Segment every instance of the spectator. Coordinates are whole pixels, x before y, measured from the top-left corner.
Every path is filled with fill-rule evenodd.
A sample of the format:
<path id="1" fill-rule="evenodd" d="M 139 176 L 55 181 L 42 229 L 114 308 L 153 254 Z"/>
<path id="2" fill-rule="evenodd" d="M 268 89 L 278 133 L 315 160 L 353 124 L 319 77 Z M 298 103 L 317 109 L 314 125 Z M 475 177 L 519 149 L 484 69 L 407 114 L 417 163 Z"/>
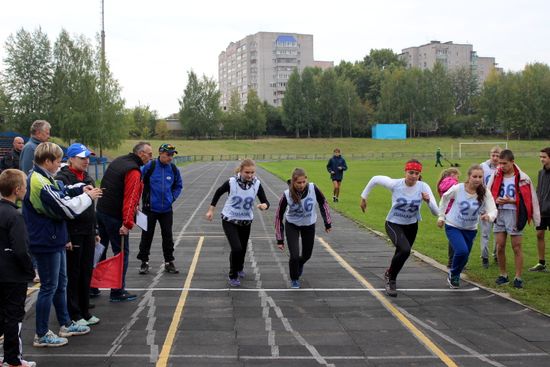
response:
<path id="1" fill-rule="evenodd" d="M 124 261 L 122 285 L 122 289 L 111 289 L 110 302 L 122 302 L 135 300 L 137 296 L 125 291 L 125 277 L 127 272 L 129 255 L 129 232 L 135 225 L 134 219 L 143 187 L 141 180 L 141 172 L 140 167 L 146 164 L 152 157 L 152 149 L 150 144 L 146 142 L 140 142 L 133 147 L 133 152 L 117 158 L 111 162 L 102 179 L 101 186 L 104 191 L 103 197 L 98 201 L 97 210 L 97 218 L 101 240 L 106 249 L 110 242 L 114 255 L 119 254 L 122 246 L 121 235 L 124 240 Z"/>
<path id="2" fill-rule="evenodd" d="M 36 148 L 40 143 L 48 141 L 50 137 L 50 133 L 51 127 L 50 123 L 44 120 L 35 120 L 31 126 L 30 131 L 31 137 L 28 142 L 24 146 L 20 155 L 20 164 L 19 168 L 26 174 L 33 168 L 33 164 L 34 154 Z"/>
<path id="3" fill-rule="evenodd" d="M 22 137 L 15 137 L 12 143 L 13 147 L 11 152 L 4 156 L 0 162 L 0 171 L 11 168 L 15 169 L 19 169 L 20 163 L 20 158 L 21 152 L 24 146 L 24 141 Z"/>
<path id="4" fill-rule="evenodd" d="M 94 205 L 92 204 L 83 212 L 67 223 L 69 238 L 71 245 L 67 252 L 67 275 L 68 279 L 67 294 L 67 304 L 70 317 L 81 325 L 88 326 L 97 324 L 100 320 L 89 312 L 89 303 L 90 283 L 92 274 L 95 249 L 95 243 L 99 242 Z M 65 185 L 73 185 L 81 183 L 91 186 L 95 186 L 94 180 L 88 175 L 87 170 L 89 163 L 89 156 L 94 154 L 83 145 L 79 143 L 75 143 L 67 148 L 68 165 L 64 166 L 56 175 L 56 179 L 61 181 Z"/>
<path id="5" fill-rule="evenodd" d="M 142 231 L 139 253 L 137 257 L 141 262 L 139 273 L 144 274 L 148 273 L 149 269 L 149 255 L 157 220 L 160 224 L 162 239 L 162 247 L 164 259 L 164 268 L 166 272 L 175 274 L 179 273 L 174 264 L 174 245 L 172 229 L 173 221 L 173 216 L 172 205 L 181 193 L 183 186 L 182 178 L 178 169 L 172 162 L 174 154 L 178 154 L 174 146 L 170 144 L 162 144 L 159 149 L 159 156 L 157 160 L 153 160 L 142 167 L 143 181 L 144 188 L 142 200 L 144 213 L 147 217 L 147 231 Z"/>
<path id="6" fill-rule="evenodd" d="M 53 143 L 46 142 L 38 145 L 35 151 L 33 171 L 27 179 L 28 190 L 23 202 L 23 212 L 29 235 L 30 249 L 37 262 L 41 283 L 36 302 L 36 334 L 32 345 L 36 347 L 56 347 L 68 344 L 66 337 L 87 334 L 90 330 L 88 326 L 81 326 L 72 321 L 68 313 L 66 289 L 67 282 L 66 255 L 66 247 L 69 241 L 66 223 L 66 219 L 73 219 L 89 207 L 94 199 L 101 195 L 101 190 L 92 188 L 81 183 L 73 186 L 61 186 L 53 177 L 60 165 L 63 152 L 59 146 Z M 52 301 L 60 324 L 59 337 L 49 330 L 49 318 Z"/>
<path id="7" fill-rule="evenodd" d="M 538 174 L 537 195 L 540 208 L 541 218 L 540 225 L 536 227 L 537 233 L 537 248 L 539 261 L 536 265 L 529 269 L 529 271 L 546 271 L 547 267 L 545 261 L 545 231 L 550 230 L 550 147 L 546 147 L 541 150 L 539 155 L 542 168 Z"/>

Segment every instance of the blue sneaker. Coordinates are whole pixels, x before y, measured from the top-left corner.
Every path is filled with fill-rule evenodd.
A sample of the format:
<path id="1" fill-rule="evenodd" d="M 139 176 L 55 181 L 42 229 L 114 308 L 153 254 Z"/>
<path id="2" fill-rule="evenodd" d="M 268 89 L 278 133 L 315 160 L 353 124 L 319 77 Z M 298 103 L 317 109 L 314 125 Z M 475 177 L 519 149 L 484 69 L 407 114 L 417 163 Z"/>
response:
<path id="1" fill-rule="evenodd" d="M 50 330 L 43 336 L 39 338 L 36 334 L 33 341 L 33 347 L 60 347 L 65 345 L 68 343 L 68 339 L 64 338 L 65 337 L 60 337 L 55 334 Z"/>
<path id="2" fill-rule="evenodd" d="M 460 286 L 460 277 L 458 276 L 453 276 L 449 273 L 448 277 L 447 278 L 447 283 L 448 283 L 450 288 L 453 289 L 458 289 Z"/>
<path id="3" fill-rule="evenodd" d="M 500 275 L 496 280 L 495 283 L 498 285 L 504 285 L 509 283 L 509 279 L 508 276 L 504 276 Z"/>
<path id="4" fill-rule="evenodd" d="M 245 278 L 246 274 L 244 270 L 240 271 L 238 273 L 238 278 Z"/>
<path id="5" fill-rule="evenodd" d="M 523 280 L 518 278 L 515 278 L 513 282 L 513 284 L 514 288 L 521 289 L 523 288 Z"/>
<path id="6" fill-rule="evenodd" d="M 137 295 L 133 294 L 131 294 L 126 291 L 121 292 L 123 293 L 115 294 L 111 294 L 110 298 L 110 302 L 122 302 L 133 301 L 137 299 Z"/>
<path id="7" fill-rule="evenodd" d="M 237 278 L 233 279 L 231 278 L 227 279 L 229 280 L 229 285 L 232 287 L 237 287 L 241 285 L 241 283 L 239 279 Z"/>
<path id="8" fill-rule="evenodd" d="M 90 328 L 91 327 L 78 324 L 77 323 L 73 321 L 69 326 L 61 326 L 59 333 L 60 337 L 67 337 L 83 335 L 87 334 L 90 332 Z"/>
<path id="9" fill-rule="evenodd" d="M 298 289 L 300 288 L 300 284 L 299 280 L 292 280 L 291 283 L 291 288 L 294 289 Z"/>

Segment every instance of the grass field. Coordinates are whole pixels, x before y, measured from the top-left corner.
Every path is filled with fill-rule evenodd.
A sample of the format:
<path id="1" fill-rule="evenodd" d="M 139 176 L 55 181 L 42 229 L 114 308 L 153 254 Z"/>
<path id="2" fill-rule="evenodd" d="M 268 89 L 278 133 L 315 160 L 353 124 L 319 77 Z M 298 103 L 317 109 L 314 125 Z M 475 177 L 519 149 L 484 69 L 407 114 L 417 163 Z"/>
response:
<path id="1" fill-rule="evenodd" d="M 369 197 L 367 214 L 362 213 L 359 207 L 360 195 L 369 179 L 375 175 L 385 175 L 395 178 L 404 177 L 403 167 L 405 160 L 393 161 L 381 161 L 347 160 L 348 167 L 342 187 L 339 203 L 329 203 L 333 208 L 348 217 L 365 226 L 384 233 L 384 221 L 391 204 L 391 192 L 379 187 L 375 188 Z M 526 287 L 522 290 L 517 290 L 510 286 L 498 287 L 498 291 L 509 293 L 512 297 L 550 315 L 550 295 L 548 288 L 550 281 L 550 273 L 531 273 L 526 270 L 537 262 L 535 230 L 533 226 L 529 226 L 524 230 L 523 243 L 524 258 L 523 277 Z M 413 248 L 445 265 L 447 261 L 447 241 L 444 231 L 436 226 L 436 217 L 432 216 L 427 207 L 423 204 L 422 209 L 423 220 L 420 224 L 418 236 Z M 316 183 L 330 200 L 332 185 L 325 167 L 326 161 L 306 160 L 308 161 L 285 161 L 260 163 L 261 166 L 285 180 L 289 178 L 294 167 L 304 168 L 308 174 L 310 181 Z M 492 262 L 488 270 L 481 268 L 479 235 L 475 241 L 466 272 L 469 278 L 486 286 L 497 289 L 494 281 L 498 275 L 498 266 Z M 423 180 L 429 184 L 437 198 L 436 185 L 441 169 L 433 167 L 433 160 L 424 160 Z M 535 182 L 540 166 L 537 155 L 530 158 L 517 158 L 516 162 Z M 508 239 L 507 250 L 507 270 L 514 277 L 513 254 Z M 462 172 L 461 181 L 465 178 L 467 166 L 478 161 L 458 161 Z M 348 146 L 342 145 L 346 151 Z"/>
<path id="2" fill-rule="evenodd" d="M 398 153 L 408 157 L 412 154 L 435 154 L 436 149 L 440 147 L 444 155 L 451 159 L 451 152 L 454 158 L 458 157 L 459 142 L 471 142 L 476 139 L 426 138 L 419 138 L 403 140 L 377 140 L 361 138 L 331 139 L 298 139 L 273 138 L 271 139 L 241 140 L 181 140 L 169 139 L 165 141 L 155 140 L 150 141 L 155 151 L 162 143 L 169 142 L 175 145 L 180 155 L 220 155 L 237 154 L 250 155 L 291 153 L 292 154 L 316 154 L 329 156 L 334 147 L 340 147 L 344 156 L 349 158 L 353 155 L 386 153 L 393 154 Z M 514 140 L 508 142 L 508 147 L 517 153 L 526 152 L 536 152 L 544 146 L 550 145 L 548 141 L 524 141 Z M 139 140 L 126 140 L 117 150 L 105 150 L 104 155 L 112 158 L 129 152 Z M 492 145 L 476 145 L 463 148 L 469 153 L 485 157 Z M 495 139 L 492 141 L 503 141 L 503 139 Z M 485 137 L 483 141 L 489 141 Z"/>

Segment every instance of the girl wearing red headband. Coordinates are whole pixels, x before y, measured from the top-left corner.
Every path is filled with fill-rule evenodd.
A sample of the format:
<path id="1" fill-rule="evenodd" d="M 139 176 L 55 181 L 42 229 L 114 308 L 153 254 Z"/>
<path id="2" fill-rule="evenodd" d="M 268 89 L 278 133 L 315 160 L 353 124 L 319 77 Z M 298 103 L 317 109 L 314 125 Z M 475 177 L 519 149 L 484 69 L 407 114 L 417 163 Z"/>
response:
<path id="1" fill-rule="evenodd" d="M 389 268 L 385 272 L 384 276 L 386 282 L 385 286 L 387 295 L 393 297 L 397 296 L 396 278 L 409 256 L 417 234 L 419 220 L 421 220 L 420 209 L 422 201 L 426 202 L 434 216 L 438 216 L 438 207 L 430 186 L 419 180 L 422 169 L 421 162 L 411 158 L 405 165 L 405 178 L 399 179 L 392 179 L 386 176 L 373 176 L 362 193 L 360 206 L 363 212 L 366 212 L 368 195 L 376 185 L 381 185 L 392 192 L 392 206 L 386 218 L 385 230 L 396 249 Z"/>

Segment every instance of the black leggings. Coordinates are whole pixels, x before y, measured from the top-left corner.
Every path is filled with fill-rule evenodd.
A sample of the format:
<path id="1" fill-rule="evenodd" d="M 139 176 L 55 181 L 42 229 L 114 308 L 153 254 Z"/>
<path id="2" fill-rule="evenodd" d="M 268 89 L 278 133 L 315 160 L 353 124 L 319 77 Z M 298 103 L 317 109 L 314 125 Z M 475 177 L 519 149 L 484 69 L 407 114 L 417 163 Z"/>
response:
<path id="1" fill-rule="evenodd" d="M 231 247 L 231 251 L 229 259 L 230 263 L 229 279 L 238 279 L 238 272 L 243 270 L 248 241 L 250 235 L 251 225 L 245 225 L 243 226 L 235 224 L 225 220 L 222 220 L 222 227 Z"/>
<path id="2" fill-rule="evenodd" d="M 390 279 L 395 280 L 409 256 L 417 234 L 418 228 L 418 224 L 417 222 L 407 225 L 398 224 L 386 221 L 385 226 L 386 232 L 392 242 L 396 247 L 394 255 L 392 259 L 390 267 L 387 271 Z"/>
<path id="3" fill-rule="evenodd" d="M 287 221 L 285 224 L 285 231 L 287 240 L 287 244 L 290 255 L 289 264 L 290 280 L 299 280 L 299 269 L 311 258 L 314 243 L 315 231 L 315 224 L 307 226 L 298 226 Z M 300 257 L 299 236 L 301 235 L 302 241 L 302 253 Z"/>

